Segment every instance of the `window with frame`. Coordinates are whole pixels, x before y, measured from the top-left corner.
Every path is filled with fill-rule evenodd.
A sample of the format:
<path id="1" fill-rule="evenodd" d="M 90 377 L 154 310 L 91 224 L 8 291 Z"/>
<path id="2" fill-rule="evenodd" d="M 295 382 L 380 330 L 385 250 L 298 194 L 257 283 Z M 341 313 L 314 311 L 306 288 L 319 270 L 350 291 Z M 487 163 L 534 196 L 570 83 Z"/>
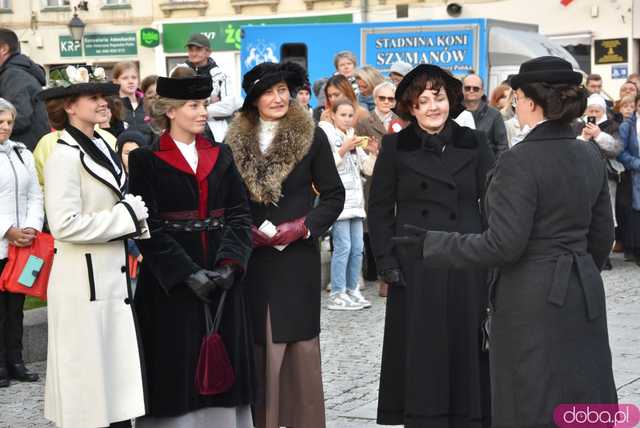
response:
<path id="1" fill-rule="evenodd" d="M 104 4 L 108 6 L 123 5 L 128 5 L 130 4 L 130 0 L 104 0 Z"/>
<path id="2" fill-rule="evenodd" d="M 45 7 L 50 7 L 54 8 L 55 7 L 69 7 L 70 5 L 70 0 L 46 0 L 45 3 Z"/>
<path id="3" fill-rule="evenodd" d="M 11 0 L 0 0 L 0 9 L 11 9 Z"/>

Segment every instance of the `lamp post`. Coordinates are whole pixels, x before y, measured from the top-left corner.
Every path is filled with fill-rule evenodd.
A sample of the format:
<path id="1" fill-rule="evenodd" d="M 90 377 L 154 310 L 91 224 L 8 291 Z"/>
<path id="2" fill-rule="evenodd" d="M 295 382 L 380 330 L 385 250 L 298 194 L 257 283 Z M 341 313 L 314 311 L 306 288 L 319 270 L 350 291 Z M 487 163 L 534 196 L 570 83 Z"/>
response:
<path id="1" fill-rule="evenodd" d="M 70 29 L 71 36 L 74 41 L 82 41 L 84 34 L 86 25 L 78 16 L 74 10 L 74 14 L 68 25 L 69 31 Z"/>

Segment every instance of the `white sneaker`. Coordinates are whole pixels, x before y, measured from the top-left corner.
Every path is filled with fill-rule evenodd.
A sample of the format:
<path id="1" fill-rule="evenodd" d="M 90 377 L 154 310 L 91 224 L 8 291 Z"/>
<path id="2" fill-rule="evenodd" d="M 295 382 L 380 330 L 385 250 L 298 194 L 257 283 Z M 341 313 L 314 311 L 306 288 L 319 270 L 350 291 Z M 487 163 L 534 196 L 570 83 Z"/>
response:
<path id="1" fill-rule="evenodd" d="M 353 301 L 346 293 L 337 293 L 329 296 L 327 307 L 327 309 L 332 310 L 343 310 L 348 311 L 359 310 L 364 309 L 362 305 Z"/>
<path id="2" fill-rule="evenodd" d="M 370 301 L 366 300 L 366 299 L 362 294 L 359 289 L 355 289 L 357 290 L 347 290 L 347 294 L 352 301 L 359 304 L 364 308 L 370 308 L 372 305 Z"/>

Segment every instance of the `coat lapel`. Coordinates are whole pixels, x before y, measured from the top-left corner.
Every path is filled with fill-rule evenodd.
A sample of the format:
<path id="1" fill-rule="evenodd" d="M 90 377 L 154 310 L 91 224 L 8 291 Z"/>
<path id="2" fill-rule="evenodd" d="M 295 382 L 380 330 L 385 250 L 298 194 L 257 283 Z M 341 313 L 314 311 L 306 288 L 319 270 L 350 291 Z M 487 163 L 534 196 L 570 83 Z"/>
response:
<path id="1" fill-rule="evenodd" d="M 153 153 L 159 158 L 174 168 L 189 175 L 194 175 L 194 172 L 182 155 L 176 144 L 168 133 L 164 133 L 160 138 L 159 149 Z"/>
<path id="2" fill-rule="evenodd" d="M 446 147 L 442 155 L 442 161 L 446 166 L 451 175 L 455 175 L 457 173 L 476 158 L 477 150 L 477 141 L 473 131 L 465 127 L 461 127 L 454 122 L 450 124 L 452 128 L 451 132 L 452 136 L 452 140 Z"/>
<path id="3" fill-rule="evenodd" d="M 112 171 L 99 164 L 71 134 L 65 129 L 60 136 L 60 141 L 64 144 L 78 149 L 80 153 L 80 157 L 81 163 L 87 172 L 96 179 L 108 187 L 121 199 L 123 196 L 123 190 L 126 183 L 126 178 L 124 174 L 120 174 L 118 181 Z"/>

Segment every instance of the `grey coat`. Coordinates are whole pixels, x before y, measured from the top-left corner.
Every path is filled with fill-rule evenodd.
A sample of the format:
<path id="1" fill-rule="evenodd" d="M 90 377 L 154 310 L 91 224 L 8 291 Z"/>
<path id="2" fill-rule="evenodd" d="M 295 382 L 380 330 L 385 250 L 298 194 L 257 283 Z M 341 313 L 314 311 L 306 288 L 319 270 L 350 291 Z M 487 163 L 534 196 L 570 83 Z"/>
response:
<path id="1" fill-rule="evenodd" d="M 20 54 L 15 54 L 7 59 L 0 69 L 0 97 L 4 98 L 13 104 L 18 112 L 11 137 L 12 140 L 21 142 L 26 145 L 28 149 L 32 151 L 41 137 L 49 132 L 48 117 L 43 102 L 35 98 L 36 94 L 41 91 L 46 82 L 45 73 L 41 66 L 35 63 L 27 56 Z"/>
<path id="2" fill-rule="evenodd" d="M 428 266 L 462 268 L 499 267 L 500 275 L 493 287 L 494 310 L 491 331 L 490 369 L 492 380 L 492 428 L 528 428 L 553 427 L 553 410 L 559 403 L 617 403 L 608 337 L 603 283 L 599 271 L 610 251 L 613 240 L 613 223 L 605 169 L 597 147 L 575 139 L 571 128 L 555 122 L 545 122 L 534 129 L 522 142 L 500 157 L 487 191 L 488 230 L 480 234 L 466 234 L 428 231 L 424 242 L 423 256 Z"/>
<path id="3" fill-rule="evenodd" d="M 472 112 L 477 130 L 481 131 L 485 133 L 496 158 L 503 152 L 509 149 L 509 145 L 505 125 L 501 113 L 496 109 L 490 106 L 486 102 L 482 102 L 478 108 Z"/>

